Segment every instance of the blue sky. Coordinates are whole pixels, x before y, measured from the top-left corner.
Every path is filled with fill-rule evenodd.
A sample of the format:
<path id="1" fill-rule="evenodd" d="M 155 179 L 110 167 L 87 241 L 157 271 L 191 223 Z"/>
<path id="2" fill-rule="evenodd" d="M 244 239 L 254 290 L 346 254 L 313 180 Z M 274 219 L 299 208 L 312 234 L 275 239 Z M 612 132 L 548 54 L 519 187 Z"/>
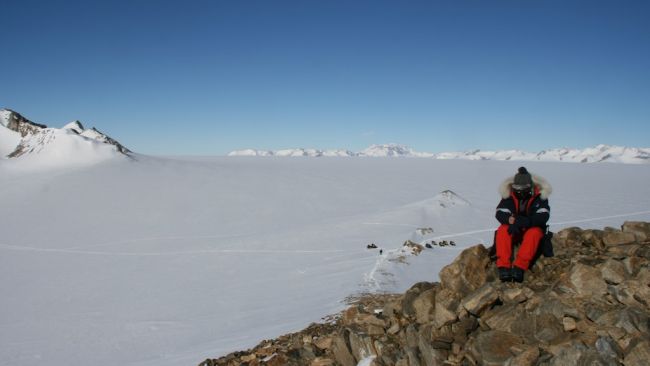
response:
<path id="1" fill-rule="evenodd" d="M 0 68 L 0 107 L 9 107 L 38 122 L 58 127 L 76 118 L 109 134 L 137 152 L 153 154 L 223 154 L 238 148 L 272 149 L 298 147 L 362 149 L 373 143 L 401 143 L 422 151 L 517 148 L 532 151 L 561 146 L 584 147 L 601 143 L 645 147 L 650 145 L 650 1 L 177 1 L 3 1 Z"/>

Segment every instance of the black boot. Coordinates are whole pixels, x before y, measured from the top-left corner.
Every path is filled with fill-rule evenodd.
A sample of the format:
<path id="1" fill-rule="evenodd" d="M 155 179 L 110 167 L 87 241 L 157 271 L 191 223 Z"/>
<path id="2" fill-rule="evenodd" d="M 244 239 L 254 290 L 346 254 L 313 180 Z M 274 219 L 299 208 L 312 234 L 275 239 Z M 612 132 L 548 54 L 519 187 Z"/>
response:
<path id="1" fill-rule="evenodd" d="M 498 269 L 499 279 L 503 282 L 511 282 L 513 278 L 512 277 L 512 272 L 510 268 L 500 267 Z"/>
<path id="2" fill-rule="evenodd" d="M 515 266 L 515 267 L 512 268 L 512 278 L 514 282 L 522 283 L 524 280 L 524 270 Z"/>

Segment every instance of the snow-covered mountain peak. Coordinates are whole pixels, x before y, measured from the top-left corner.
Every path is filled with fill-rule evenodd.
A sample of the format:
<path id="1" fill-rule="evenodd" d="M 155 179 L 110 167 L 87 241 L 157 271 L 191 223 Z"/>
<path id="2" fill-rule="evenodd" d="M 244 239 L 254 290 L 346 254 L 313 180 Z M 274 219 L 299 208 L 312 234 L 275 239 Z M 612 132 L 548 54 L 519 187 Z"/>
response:
<path id="1" fill-rule="evenodd" d="M 78 134 L 81 134 L 84 130 L 84 128 L 81 122 L 77 120 L 64 125 L 62 129 L 66 130 L 70 130 Z"/>
<path id="2" fill-rule="evenodd" d="M 360 156 L 377 157 L 431 157 L 434 155 L 430 153 L 423 153 L 414 151 L 412 148 L 402 145 L 391 143 L 390 144 L 372 145 L 359 153 Z"/>
<path id="3" fill-rule="evenodd" d="M 45 125 L 32 122 L 16 112 L 8 109 L 1 109 L 0 114 L 0 156 L 12 161 L 10 165 L 25 169 L 32 167 L 43 168 L 63 166 L 93 164 L 114 157 L 124 156 L 131 152 L 118 142 L 94 128 L 85 129 L 79 120 L 67 124 L 62 128 L 49 128 Z"/>

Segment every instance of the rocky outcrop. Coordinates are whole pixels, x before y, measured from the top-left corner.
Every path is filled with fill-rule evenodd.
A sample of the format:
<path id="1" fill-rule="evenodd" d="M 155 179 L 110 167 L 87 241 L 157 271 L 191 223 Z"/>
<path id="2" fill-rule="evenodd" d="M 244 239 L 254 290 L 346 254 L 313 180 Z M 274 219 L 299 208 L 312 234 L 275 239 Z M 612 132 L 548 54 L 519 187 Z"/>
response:
<path id="1" fill-rule="evenodd" d="M 419 282 L 401 295 L 370 295 L 362 298 L 331 322 L 313 325 L 303 331 L 263 342 L 253 349 L 202 362 L 200 366 L 245 365 L 334 365 L 353 366 L 373 355 L 372 365 L 425 366 L 442 365 L 621 365 L 629 366 L 646 365 L 650 357 L 650 223 L 626 222 L 621 229 L 589 230 L 570 228 L 558 232 L 553 238 L 556 257 L 540 258 L 527 273 L 524 284 L 498 282 L 494 263 L 490 262 L 488 251 L 481 245 L 465 249 L 453 262 L 440 271 L 440 283 Z"/>
<path id="2" fill-rule="evenodd" d="M 2 112 L 2 119 L 1 123 L 10 130 L 20 133 L 21 137 L 25 137 L 29 134 L 33 134 L 38 132 L 47 127 L 46 125 L 36 123 L 29 120 L 24 117 L 18 113 L 14 111 L 5 108 Z"/>

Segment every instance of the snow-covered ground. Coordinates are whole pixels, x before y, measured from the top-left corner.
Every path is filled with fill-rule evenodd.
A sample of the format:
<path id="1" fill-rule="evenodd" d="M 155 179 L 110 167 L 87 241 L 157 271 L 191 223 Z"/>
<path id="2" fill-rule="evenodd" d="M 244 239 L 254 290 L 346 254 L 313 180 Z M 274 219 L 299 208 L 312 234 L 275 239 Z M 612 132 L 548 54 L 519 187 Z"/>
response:
<path id="1" fill-rule="evenodd" d="M 52 169 L 45 171 L 15 169 L 15 162 L 0 159 L 0 365 L 191 365 L 302 327 L 344 307 L 344 297 L 368 291 L 402 291 L 418 280 L 436 281 L 438 271 L 465 247 L 492 241 L 498 184 L 520 166 L 521 162 L 417 159 L 374 159 L 244 158 L 160 159 L 135 155 L 135 159 L 112 158 L 91 166 Z M 572 225 L 587 227 L 619 226 L 625 220 L 650 220 L 650 165 L 532 162 L 524 164 L 533 172 L 546 177 L 555 188 L 551 199 L 553 230 Z M 421 242 L 433 239 L 454 240 L 458 246 L 430 249 L 417 256 L 404 256 L 401 248 L 405 239 Z M 372 242 L 384 249 L 384 256 L 365 247 Z"/>

